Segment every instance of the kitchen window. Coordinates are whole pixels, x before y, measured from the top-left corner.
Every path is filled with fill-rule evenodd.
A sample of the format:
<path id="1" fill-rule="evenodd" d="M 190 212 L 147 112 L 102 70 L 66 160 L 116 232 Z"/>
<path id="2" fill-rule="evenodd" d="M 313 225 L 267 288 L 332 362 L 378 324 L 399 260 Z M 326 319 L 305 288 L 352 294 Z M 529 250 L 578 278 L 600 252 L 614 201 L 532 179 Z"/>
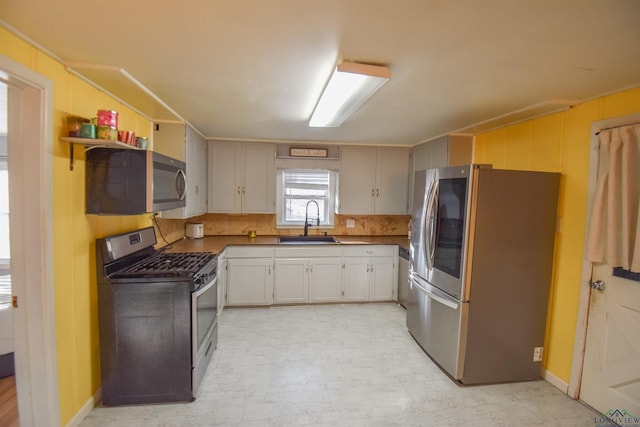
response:
<path id="1" fill-rule="evenodd" d="M 279 169 L 277 175 L 278 179 L 277 192 L 277 223 L 278 227 L 299 226 L 304 226 L 305 217 L 308 213 L 308 222 L 314 226 L 319 213 L 320 226 L 333 226 L 334 222 L 336 187 L 336 172 L 322 169 Z M 318 203 L 318 209 L 316 205 L 312 201 Z"/>

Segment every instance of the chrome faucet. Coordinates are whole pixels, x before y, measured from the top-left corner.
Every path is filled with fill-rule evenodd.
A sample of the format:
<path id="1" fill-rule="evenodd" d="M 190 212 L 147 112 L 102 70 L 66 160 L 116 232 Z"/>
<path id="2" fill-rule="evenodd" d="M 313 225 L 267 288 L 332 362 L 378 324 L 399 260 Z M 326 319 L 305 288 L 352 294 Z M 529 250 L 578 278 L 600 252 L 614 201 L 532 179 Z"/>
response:
<path id="1" fill-rule="evenodd" d="M 305 217 L 304 232 L 303 236 L 308 236 L 308 228 L 310 224 L 309 225 L 308 218 L 308 207 L 310 203 L 314 203 L 316 206 L 317 210 L 316 225 L 319 226 L 320 218 L 319 207 L 318 203 L 314 200 L 310 200 L 306 205 L 305 213 Z"/>

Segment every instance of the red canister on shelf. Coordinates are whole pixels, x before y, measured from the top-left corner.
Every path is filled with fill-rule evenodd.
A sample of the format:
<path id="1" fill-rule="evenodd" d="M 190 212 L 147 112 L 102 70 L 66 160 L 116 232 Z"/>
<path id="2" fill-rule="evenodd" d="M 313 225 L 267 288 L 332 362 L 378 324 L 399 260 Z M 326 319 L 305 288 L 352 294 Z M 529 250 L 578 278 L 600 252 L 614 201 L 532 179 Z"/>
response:
<path id="1" fill-rule="evenodd" d="M 98 126 L 103 126 L 118 127 L 118 112 L 111 110 L 98 110 L 97 115 Z"/>

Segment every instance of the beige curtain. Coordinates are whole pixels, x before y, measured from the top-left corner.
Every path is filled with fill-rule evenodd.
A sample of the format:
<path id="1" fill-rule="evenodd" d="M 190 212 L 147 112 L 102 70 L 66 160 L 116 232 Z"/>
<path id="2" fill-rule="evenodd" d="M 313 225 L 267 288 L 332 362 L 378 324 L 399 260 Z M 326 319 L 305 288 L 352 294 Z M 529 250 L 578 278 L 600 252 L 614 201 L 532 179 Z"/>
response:
<path id="1" fill-rule="evenodd" d="M 636 272 L 640 272 L 640 125 L 636 124 L 602 131 L 600 134 L 598 176 L 588 232 L 587 259 L 593 262 L 605 262 L 612 267 L 619 267 Z"/>

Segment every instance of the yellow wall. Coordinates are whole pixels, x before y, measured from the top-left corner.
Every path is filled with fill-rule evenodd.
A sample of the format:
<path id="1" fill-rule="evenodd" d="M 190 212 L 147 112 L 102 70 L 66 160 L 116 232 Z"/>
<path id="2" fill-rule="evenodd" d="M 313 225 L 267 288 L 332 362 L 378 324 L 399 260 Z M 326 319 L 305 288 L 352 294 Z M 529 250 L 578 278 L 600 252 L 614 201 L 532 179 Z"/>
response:
<path id="1" fill-rule="evenodd" d="M 98 237 L 150 225 L 148 216 L 114 217 L 98 217 L 84 214 L 84 154 L 76 150 L 78 160 L 74 171 L 69 170 L 69 145 L 57 139 L 65 134 L 65 118 L 69 115 L 92 117 L 97 109 L 114 109 L 120 113 L 120 128 L 133 130 L 140 135 L 148 135 L 152 126 L 148 120 L 67 72 L 61 64 L 0 27 L 0 54 L 5 56 L 51 79 L 54 84 L 54 135 L 53 146 L 54 196 L 54 259 L 57 348 L 61 422 L 64 426 L 80 409 L 100 386 L 97 315 L 97 301 L 93 242 Z M 533 170 L 558 171 L 563 174 L 558 212 L 564 222 L 557 240 L 557 251 L 551 295 L 545 359 L 546 368 L 565 382 L 569 380 L 575 330 L 585 226 L 590 130 L 590 122 L 640 111 L 640 88 L 586 102 L 566 112 L 537 119 L 477 136 L 474 162 L 492 163 L 494 167 Z"/>
<path id="2" fill-rule="evenodd" d="M 562 173 L 558 214 L 562 221 L 561 230 L 557 236 L 554 272 L 549 307 L 544 365 L 546 369 L 564 381 L 569 382 L 578 308 L 586 220 L 589 165 L 590 125 L 595 121 L 640 112 L 640 87 L 581 104 L 567 111 L 528 121 L 476 136 L 474 162 L 481 163 L 491 163 L 496 168 L 549 171 Z"/>
<path id="3" fill-rule="evenodd" d="M 150 135 L 151 122 L 66 71 L 63 65 L 0 27 L 0 54 L 37 72 L 53 81 L 54 128 L 53 151 L 54 274 L 57 350 L 61 424 L 66 425 L 69 421 L 93 395 L 100 385 L 96 279 L 93 242 L 98 237 L 150 225 L 149 216 L 115 217 L 99 217 L 84 214 L 84 181 L 85 173 L 84 154 L 80 147 L 75 147 L 76 160 L 74 172 L 69 170 L 69 145 L 58 138 L 66 135 L 66 117 L 70 115 L 93 117 L 98 109 L 112 109 L 119 112 L 119 124 L 122 129 L 134 130 L 138 135 Z"/>

